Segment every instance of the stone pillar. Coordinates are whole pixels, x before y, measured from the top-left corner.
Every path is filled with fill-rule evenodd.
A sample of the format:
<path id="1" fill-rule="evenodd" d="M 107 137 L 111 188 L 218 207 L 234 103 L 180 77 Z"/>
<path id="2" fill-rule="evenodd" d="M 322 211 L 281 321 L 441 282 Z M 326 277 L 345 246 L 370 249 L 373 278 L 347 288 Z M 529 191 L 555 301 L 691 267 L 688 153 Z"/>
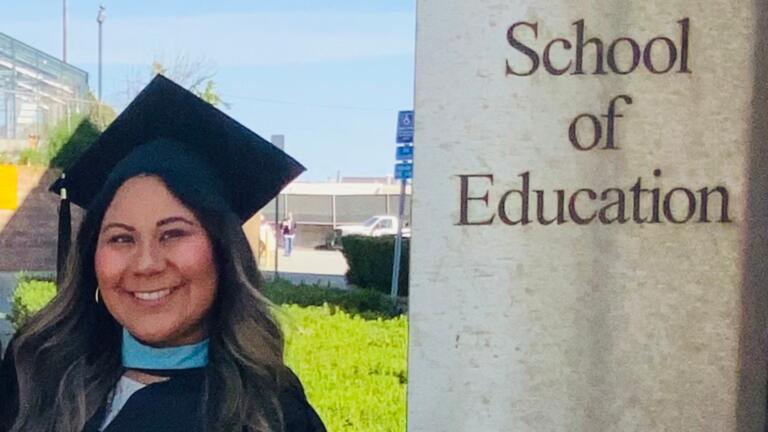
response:
<path id="1" fill-rule="evenodd" d="M 409 431 L 621 432 L 626 431 L 762 431 L 765 423 L 765 325 L 768 249 L 768 3 L 762 0 L 647 0 L 639 2 L 604 0 L 418 0 L 415 114 L 417 147 L 414 182 L 409 367 Z"/>

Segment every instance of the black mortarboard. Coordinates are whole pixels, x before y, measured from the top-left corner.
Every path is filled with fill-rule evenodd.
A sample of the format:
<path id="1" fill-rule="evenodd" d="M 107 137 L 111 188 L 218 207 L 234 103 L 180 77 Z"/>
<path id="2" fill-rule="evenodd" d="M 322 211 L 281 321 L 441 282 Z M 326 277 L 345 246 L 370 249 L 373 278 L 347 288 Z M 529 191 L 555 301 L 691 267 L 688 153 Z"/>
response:
<path id="1" fill-rule="evenodd" d="M 139 173 L 155 173 L 182 179 L 238 215 L 243 223 L 270 201 L 306 168 L 281 150 L 205 101 L 161 75 L 157 75 L 84 153 L 62 175 L 51 187 L 51 191 L 61 195 L 60 224 L 59 233 L 59 265 L 68 246 L 70 234 L 68 200 L 87 210 L 96 197 L 105 189 Z"/>

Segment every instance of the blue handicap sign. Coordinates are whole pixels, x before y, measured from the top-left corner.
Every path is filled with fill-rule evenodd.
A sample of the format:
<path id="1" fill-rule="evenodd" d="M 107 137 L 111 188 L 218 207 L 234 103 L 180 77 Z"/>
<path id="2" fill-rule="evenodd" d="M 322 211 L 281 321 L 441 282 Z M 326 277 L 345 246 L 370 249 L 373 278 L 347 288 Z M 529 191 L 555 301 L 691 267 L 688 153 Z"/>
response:
<path id="1" fill-rule="evenodd" d="M 400 111 L 398 114 L 397 139 L 397 143 L 413 143 L 414 127 L 414 113 L 411 109 L 410 111 Z"/>
<path id="2" fill-rule="evenodd" d="M 410 162 L 400 162 L 395 165 L 395 179 L 403 180 L 412 178 L 412 170 L 413 164 Z"/>
<path id="3" fill-rule="evenodd" d="M 403 146 L 398 146 L 396 149 L 396 160 L 401 161 L 412 160 L 413 158 L 414 147 L 411 145 L 405 145 Z"/>

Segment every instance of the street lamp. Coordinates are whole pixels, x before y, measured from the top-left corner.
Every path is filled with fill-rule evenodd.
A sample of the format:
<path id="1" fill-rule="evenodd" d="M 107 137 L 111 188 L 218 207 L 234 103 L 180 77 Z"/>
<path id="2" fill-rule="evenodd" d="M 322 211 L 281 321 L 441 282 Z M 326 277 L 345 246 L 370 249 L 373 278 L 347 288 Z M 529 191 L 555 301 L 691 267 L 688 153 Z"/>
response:
<path id="1" fill-rule="evenodd" d="M 102 100 L 102 25 L 106 18 L 106 10 L 104 6 L 100 4 L 99 8 L 99 12 L 97 17 L 97 21 L 99 25 L 98 46 L 98 98 L 100 104 Z"/>
<path id="2" fill-rule="evenodd" d="M 63 0 L 63 62 L 67 64 L 67 0 Z"/>

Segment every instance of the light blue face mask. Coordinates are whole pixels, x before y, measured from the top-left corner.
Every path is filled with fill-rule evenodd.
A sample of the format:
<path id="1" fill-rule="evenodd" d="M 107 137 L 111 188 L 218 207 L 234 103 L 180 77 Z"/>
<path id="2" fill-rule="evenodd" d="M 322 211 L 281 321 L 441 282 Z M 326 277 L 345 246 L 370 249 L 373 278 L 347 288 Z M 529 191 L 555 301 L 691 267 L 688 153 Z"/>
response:
<path id="1" fill-rule="evenodd" d="M 208 351 L 209 341 L 206 339 L 196 344 L 164 348 L 157 348 L 145 345 L 133 337 L 124 327 L 122 337 L 122 363 L 125 368 L 134 369 L 163 370 L 178 370 L 205 367 L 208 363 Z"/>

